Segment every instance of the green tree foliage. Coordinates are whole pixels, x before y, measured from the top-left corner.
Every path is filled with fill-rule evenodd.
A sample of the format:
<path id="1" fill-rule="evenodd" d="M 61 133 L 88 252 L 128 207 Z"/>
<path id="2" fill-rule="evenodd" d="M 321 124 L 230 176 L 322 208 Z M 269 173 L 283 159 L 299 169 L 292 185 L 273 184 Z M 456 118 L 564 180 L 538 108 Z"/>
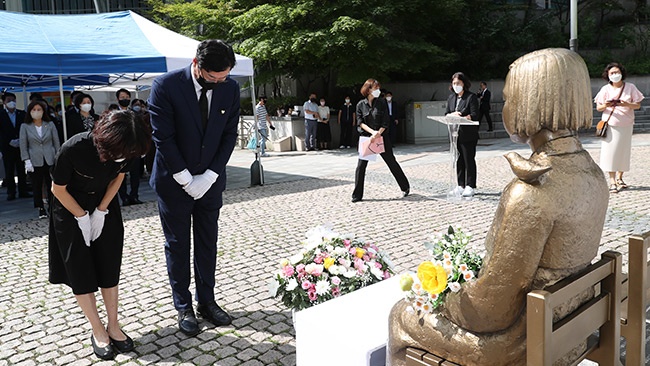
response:
<path id="1" fill-rule="evenodd" d="M 222 38 L 234 45 L 236 51 L 255 60 L 257 83 L 274 84 L 274 95 L 278 96 L 282 78 L 287 76 L 305 83 L 302 90 L 309 90 L 311 81 L 321 81 L 330 88 L 359 85 L 368 77 L 375 77 L 383 81 L 432 80 L 447 79 L 454 71 L 464 71 L 474 80 L 504 77 L 511 61 L 532 50 L 548 47 L 568 47 L 569 31 L 569 0 L 551 0 L 551 9 L 539 9 L 535 0 L 375 0 L 370 2 L 365 0 L 239 0 L 221 1 L 213 0 L 177 1 L 150 0 L 155 20 L 172 29 L 197 39 Z M 593 74 L 602 69 L 602 60 L 613 53 L 612 47 L 635 49 L 629 61 L 642 68 L 647 62 L 633 62 L 646 54 L 650 44 L 650 32 L 637 20 L 649 18 L 643 1 L 639 1 L 633 15 L 621 13 L 621 0 L 579 0 L 580 46 L 586 49 L 584 55 Z"/>

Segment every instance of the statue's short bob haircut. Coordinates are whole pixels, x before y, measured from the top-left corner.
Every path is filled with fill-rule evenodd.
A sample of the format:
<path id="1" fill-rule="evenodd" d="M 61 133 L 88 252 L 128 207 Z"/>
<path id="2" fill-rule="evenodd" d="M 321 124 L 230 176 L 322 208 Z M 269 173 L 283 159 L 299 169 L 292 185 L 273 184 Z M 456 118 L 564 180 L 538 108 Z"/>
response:
<path id="1" fill-rule="evenodd" d="M 588 128 L 592 126 L 593 111 L 590 79 L 586 65 L 582 58 L 576 53 L 567 49 L 555 48 L 549 48 L 535 51 L 522 56 L 510 65 L 510 70 L 506 78 L 503 93 L 503 97 L 506 102 L 503 108 L 503 118 L 505 127 L 510 135 L 532 136 L 544 128 L 553 131 L 567 129 L 576 132 L 580 127 Z"/>

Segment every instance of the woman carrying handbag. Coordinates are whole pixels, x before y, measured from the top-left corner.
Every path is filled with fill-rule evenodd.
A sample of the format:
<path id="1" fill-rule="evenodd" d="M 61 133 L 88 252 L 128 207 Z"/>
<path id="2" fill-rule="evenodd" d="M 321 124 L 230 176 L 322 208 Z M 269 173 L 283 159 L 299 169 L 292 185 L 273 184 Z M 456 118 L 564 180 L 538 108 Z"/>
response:
<path id="1" fill-rule="evenodd" d="M 380 83 L 374 79 L 368 79 L 362 87 L 360 92 L 364 98 L 358 102 L 356 110 L 357 120 L 359 124 L 360 132 L 362 136 L 370 137 L 371 141 L 381 136 L 389 127 L 389 118 L 387 104 L 384 98 L 380 98 Z M 400 187 L 403 197 L 409 196 L 410 190 L 410 184 L 402 169 L 394 156 L 390 139 L 383 139 L 385 151 L 380 154 L 386 164 Z M 364 190 L 365 173 L 368 162 L 367 160 L 359 159 L 355 175 L 355 187 L 352 196 L 352 202 L 362 201 Z"/>
<path id="2" fill-rule="evenodd" d="M 601 144 L 600 167 L 604 172 L 608 172 L 610 181 L 609 193 L 616 193 L 628 187 L 622 178 L 623 173 L 630 170 L 631 144 L 634 120 L 634 110 L 640 109 L 640 104 L 644 97 L 633 83 L 624 83 L 626 76 L 626 70 L 620 63 L 612 62 L 606 66 L 602 75 L 603 79 L 607 80 L 608 84 L 604 85 L 594 99 L 598 111 L 603 113 L 601 120 L 608 120 L 606 135 L 602 140 Z"/>

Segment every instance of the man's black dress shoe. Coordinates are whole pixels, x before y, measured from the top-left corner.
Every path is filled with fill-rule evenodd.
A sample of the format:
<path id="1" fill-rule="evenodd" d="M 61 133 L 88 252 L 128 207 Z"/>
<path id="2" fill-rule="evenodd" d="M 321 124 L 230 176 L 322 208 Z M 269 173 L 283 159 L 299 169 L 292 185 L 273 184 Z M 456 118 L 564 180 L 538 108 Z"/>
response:
<path id="1" fill-rule="evenodd" d="M 410 189 L 406 189 L 406 190 L 402 192 L 403 196 L 403 197 L 407 197 L 410 193 Z"/>
<path id="2" fill-rule="evenodd" d="M 352 197 L 352 201 L 353 203 L 361 201 L 363 199 L 356 197 Z"/>
<path id="3" fill-rule="evenodd" d="M 127 335 L 123 331 L 123 333 L 126 337 L 126 339 L 121 341 L 116 340 L 112 338 L 109 335 L 109 338 L 112 344 L 117 350 L 118 352 L 122 353 L 126 353 L 132 351 L 134 348 L 134 343 L 132 339 Z"/>
<path id="4" fill-rule="evenodd" d="M 116 355 L 114 350 L 110 343 L 109 345 L 108 345 L 104 347 L 100 347 L 95 343 L 94 336 L 91 335 L 91 342 L 93 349 L 94 354 L 99 358 L 103 360 L 110 360 L 114 359 Z"/>
<path id="5" fill-rule="evenodd" d="M 198 334 L 199 332 L 198 322 L 192 309 L 186 310 L 180 310 L 178 313 L 178 324 L 180 331 L 189 336 L 193 336 Z"/>
<path id="6" fill-rule="evenodd" d="M 16 199 L 16 198 L 15 194 L 9 194 L 7 198 L 7 201 L 11 201 Z"/>
<path id="7" fill-rule="evenodd" d="M 205 319 L 217 326 L 221 326 L 231 324 L 232 320 L 230 316 L 214 302 L 207 304 L 198 304 L 197 309 L 198 313 Z"/>

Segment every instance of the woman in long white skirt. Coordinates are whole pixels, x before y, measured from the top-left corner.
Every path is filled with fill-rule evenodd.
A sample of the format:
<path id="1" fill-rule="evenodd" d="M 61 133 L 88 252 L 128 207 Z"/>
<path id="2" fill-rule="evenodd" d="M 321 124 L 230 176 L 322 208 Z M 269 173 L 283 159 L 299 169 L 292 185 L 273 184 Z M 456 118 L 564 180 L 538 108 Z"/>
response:
<path id="1" fill-rule="evenodd" d="M 640 109 L 640 104 L 644 97 L 634 84 L 624 82 L 626 75 L 626 70 L 622 65 L 616 62 L 612 62 L 606 66 L 602 75 L 603 79 L 607 80 L 608 84 L 604 85 L 594 99 L 598 111 L 603 112 L 602 120 L 609 120 L 608 125 L 607 136 L 602 140 L 600 162 L 601 169 L 609 174 L 611 193 L 617 193 L 621 190 L 627 188 L 627 184 L 623 180 L 623 173 L 630 170 L 631 144 L 634 120 L 634 110 Z"/>

